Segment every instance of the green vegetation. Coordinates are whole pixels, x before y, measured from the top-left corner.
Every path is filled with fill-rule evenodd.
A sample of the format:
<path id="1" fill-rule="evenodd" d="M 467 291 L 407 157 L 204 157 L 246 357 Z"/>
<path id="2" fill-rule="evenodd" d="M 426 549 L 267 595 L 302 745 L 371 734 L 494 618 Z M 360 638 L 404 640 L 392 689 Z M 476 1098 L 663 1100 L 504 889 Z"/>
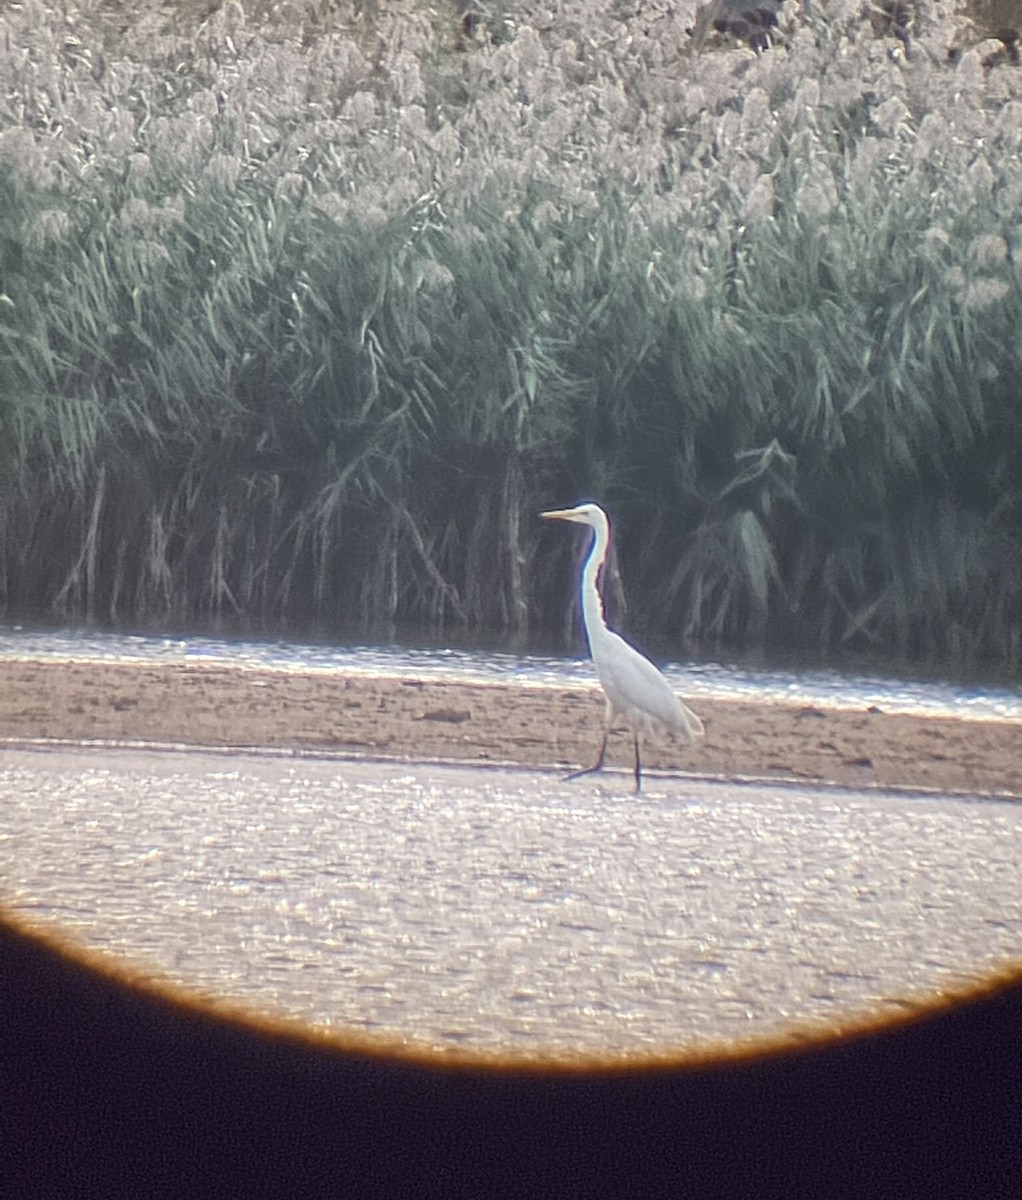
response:
<path id="1" fill-rule="evenodd" d="M 1022 71 L 983 65 L 981 49 L 948 66 L 945 5 L 933 0 L 910 56 L 871 33 L 854 3 L 828 5 L 828 23 L 784 18 L 784 44 L 759 55 L 738 47 L 692 54 L 685 15 L 559 3 L 553 22 L 523 3 L 498 39 L 455 50 L 456 25 L 413 5 L 366 10 L 349 28 L 325 27 L 314 5 L 256 24 L 231 4 L 199 24 L 149 11 L 125 31 L 35 5 L 9 8 L 0 22 L 0 77 L 10 80 L 0 110 L 0 610 L 104 621 L 198 623 L 222 618 L 379 636 L 395 625 L 533 636 L 561 621 L 574 549 L 540 529 L 539 508 L 596 497 L 618 518 L 631 628 L 673 644 L 872 648 L 942 665 L 1022 664 Z"/>

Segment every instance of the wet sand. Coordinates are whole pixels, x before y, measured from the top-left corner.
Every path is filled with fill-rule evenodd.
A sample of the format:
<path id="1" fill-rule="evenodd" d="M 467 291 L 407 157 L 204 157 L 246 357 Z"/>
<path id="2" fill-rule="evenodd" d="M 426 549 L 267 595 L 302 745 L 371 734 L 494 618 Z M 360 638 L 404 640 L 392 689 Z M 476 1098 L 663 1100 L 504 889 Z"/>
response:
<path id="1" fill-rule="evenodd" d="M 567 769 L 591 762 L 598 748 L 603 709 L 601 692 L 510 684 L 473 684 L 344 673 L 330 676 L 205 666 L 11 661 L 0 663 L 0 739 L 84 739 L 164 742 L 199 746 L 286 747 L 379 757 L 501 763 Z M 692 703 L 706 724 L 706 738 L 688 747 L 666 736 L 645 739 L 643 764 L 650 768 L 726 777 L 780 778 L 850 785 L 913 788 L 1022 797 L 1022 723 L 952 719 L 732 701 L 700 699 Z M 631 736 L 623 729 L 610 738 L 608 767 L 631 770 Z"/>

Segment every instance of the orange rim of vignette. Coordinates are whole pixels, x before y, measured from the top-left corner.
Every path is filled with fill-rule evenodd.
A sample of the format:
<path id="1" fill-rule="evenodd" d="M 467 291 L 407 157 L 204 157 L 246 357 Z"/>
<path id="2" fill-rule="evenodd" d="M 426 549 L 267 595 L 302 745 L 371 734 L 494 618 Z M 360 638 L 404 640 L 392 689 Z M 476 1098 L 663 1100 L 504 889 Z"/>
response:
<path id="1" fill-rule="evenodd" d="M 792 1025 L 783 1031 L 739 1040 L 722 1039 L 695 1046 L 646 1052 L 618 1052 L 610 1045 L 605 1052 L 526 1051 L 474 1050 L 462 1047 L 439 1049 L 403 1034 L 368 1033 L 352 1028 L 325 1029 L 291 1016 L 258 1011 L 258 1007 L 161 980 L 157 972 L 149 973 L 143 965 L 82 944 L 55 924 L 33 921 L 0 905 L 0 929 L 43 953 L 64 972 L 95 977 L 166 1009 L 167 1013 L 210 1019 L 250 1034 L 330 1055 L 445 1071 L 533 1076 L 601 1075 L 610 1076 L 709 1071 L 745 1065 L 767 1059 L 825 1050 L 850 1041 L 892 1034 L 926 1022 L 964 1006 L 981 1005 L 1022 986 L 1022 961 L 963 986 L 918 998 L 902 1010 L 880 1014 L 864 1010 L 826 1024 Z"/>

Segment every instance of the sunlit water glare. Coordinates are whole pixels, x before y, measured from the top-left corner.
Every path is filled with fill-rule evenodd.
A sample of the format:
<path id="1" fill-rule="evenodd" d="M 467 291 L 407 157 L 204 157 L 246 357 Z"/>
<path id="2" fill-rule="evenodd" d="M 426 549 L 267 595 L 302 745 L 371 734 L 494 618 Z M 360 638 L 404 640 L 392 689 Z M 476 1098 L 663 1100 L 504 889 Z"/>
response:
<path id="1" fill-rule="evenodd" d="M 641 798 L 629 794 L 627 777 L 567 784 L 553 773 L 250 755 L 84 749 L 46 750 L 0 749 L 0 902 L 173 983 L 317 1027 L 358 1031 L 421 1047 L 508 1053 L 644 1053 L 825 1029 L 834 1023 L 906 1012 L 931 997 L 1022 961 L 1022 805 L 650 778 Z"/>
<path id="2" fill-rule="evenodd" d="M 628 794 L 626 776 L 566 784 L 553 773 L 273 756 L 90 749 L 28 750 L 0 748 L 0 902 L 178 985 L 322 1027 L 361 1031 L 421 1047 L 531 1053 L 636 1053 L 779 1035 L 907 1009 L 1022 961 L 1022 804 L 650 778 L 641 798 Z M 0 632 L 0 659 L 192 664 L 288 672 L 352 672 L 466 681 L 511 681 L 562 688 L 593 685 L 589 662 L 450 649 L 359 647 L 10 629 Z M 687 694 L 972 717 L 1021 718 L 1018 692 L 805 671 L 751 671 L 705 663 L 666 668 L 678 691 Z"/>

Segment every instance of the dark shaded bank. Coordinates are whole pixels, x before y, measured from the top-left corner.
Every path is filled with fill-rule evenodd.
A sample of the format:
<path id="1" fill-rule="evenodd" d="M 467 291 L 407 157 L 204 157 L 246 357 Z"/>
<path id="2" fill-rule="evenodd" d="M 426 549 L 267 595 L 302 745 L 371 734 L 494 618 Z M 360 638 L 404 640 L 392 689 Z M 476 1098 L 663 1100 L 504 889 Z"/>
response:
<path id="1" fill-rule="evenodd" d="M 643 1196 L 925 1196 L 1016 1197 L 1022 1164 L 1022 981 L 911 1024 L 793 1054 L 652 1072 L 564 1074 L 442 1068 L 342 1052 L 244 1028 L 113 982 L 4 925 L 0 927 L 0 1191 L 5 1197 L 122 1196 Z"/>

